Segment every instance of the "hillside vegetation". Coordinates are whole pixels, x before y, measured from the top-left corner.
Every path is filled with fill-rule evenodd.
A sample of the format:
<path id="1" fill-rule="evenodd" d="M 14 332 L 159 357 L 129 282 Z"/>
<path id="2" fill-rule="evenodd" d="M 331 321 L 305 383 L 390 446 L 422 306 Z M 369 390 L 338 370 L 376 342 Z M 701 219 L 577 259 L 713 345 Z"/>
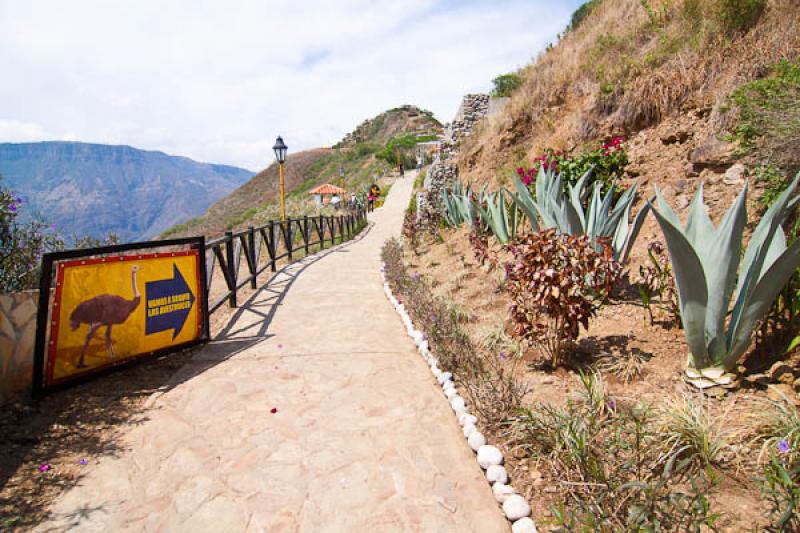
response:
<path id="1" fill-rule="evenodd" d="M 477 422 L 464 425 L 464 435 L 478 431 L 503 452 L 512 488 L 528 499 L 538 531 L 568 532 L 800 531 L 800 215 L 795 207 L 800 159 L 800 2 L 785 0 L 593 0 L 580 7 L 561 36 L 528 66 L 495 79 L 495 93 L 511 95 L 503 112 L 484 120 L 457 146 L 458 181 L 429 203 L 441 202 L 442 211 L 405 219 L 402 243 L 389 240 L 383 251 L 387 281 L 426 338 L 442 370 L 451 373 Z M 494 485 L 496 495 L 512 490 Z"/>
<path id="2" fill-rule="evenodd" d="M 332 148 L 319 148 L 295 153 L 289 152 L 285 168 L 285 187 L 287 199 L 287 216 L 315 215 L 322 211 L 312 202 L 307 192 L 314 187 L 323 183 L 330 183 L 344 188 L 350 192 L 357 192 L 370 185 L 373 179 L 385 176 L 395 164 L 397 153 L 406 166 L 415 164 L 413 156 L 415 143 L 431 139 L 433 134 L 441 131 L 441 125 L 430 113 L 413 106 L 403 106 L 386 111 L 362 123 Z M 262 224 L 280 217 L 279 176 L 278 163 L 273 163 L 246 183 L 211 206 L 205 214 L 173 227 L 164 233 L 164 237 L 195 235 L 217 236 L 227 230 Z"/>
<path id="3" fill-rule="evenodd" d="M 522 82 L 502 114 L 485 125 L 464 144 L 460 162 L 462 174 L 469 181 L 504 181 L 515 169 L 546 149 L 579 150 L 599 140 L 622 134 L 627 137 L 692 110 L 703 119 L 689 132 L 696 143 L 711 135 L 727 135 L 736 127 L 737 110 L 728 97 L 744 84 L 769 75 L 783 61 L 797 61 L 800 44 L 800 3 L 790 0 L 594 0 L 583 5 L 557 44 L 546 49 L 533 63 L 521 70 Z M 788 171 L 798 167 L 796 145 L 794 153 L 782 163 Z M 673 178 L 683 177 L 684 169 L 669 165 Z M 797 121 L 797 105 L 795 99 L 794 116 Z"/>

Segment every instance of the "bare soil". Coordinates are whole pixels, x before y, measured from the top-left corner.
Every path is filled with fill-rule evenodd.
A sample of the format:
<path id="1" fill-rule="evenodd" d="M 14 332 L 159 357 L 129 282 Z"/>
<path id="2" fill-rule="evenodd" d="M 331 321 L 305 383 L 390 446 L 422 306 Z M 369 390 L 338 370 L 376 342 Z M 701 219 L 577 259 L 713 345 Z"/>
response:
<path id="1" fill-rule="evenodd" d="M 687 358 L 687 350 L 682 331 L 665 312 L 654 310 L 655 320 L 651 325 L 635 290 L 629 285 L 599 310 L 598 316 L 590 322 L 589 330 L 580 334 L 574 368 L 558 368 L 552 371 L 542 370 L 540 355 L 530 347 L 523 355 L 528 364 L 522 378 L 532 387 L 526 403 L 564 404 L 579 386 L 577 369 L 590 367 L 601 355 L 638 352 L 646 359 L 641 376 L 627 383 L 613 374 L 602 372 L 611 396 L 618 399 L 641 400 L 657 405 L 669 396 L 691 391 L 682 378 Z M 435 294 L 449 299 L 466 312 L 469 318 L 463 325 L 476 346 L 489 331 L 506 326 L 509 298 L 503 290 L 503 269 L 488 270 L 475 264 L 466 229 L 446 230 L 441 241 L 428 238 L 417 249 L 418 254 L 408 251 L 406 256 L 411 268 L 431 280 Z M 729 439 L 732 449 L 719 469 L 721 481 L 712 497 L 713 510 L 725 514 L 718 523 L 721 531 L 749 531 L 764 526 L 762 513 L 765 508 L 756 485 L 758 451 L 749 443 L 746 413 L 753 408 L 751 401 L 776 394 L 765 387 L 744 383 L 734 391 L 714 390 L 709 404 L 715 417 L 724 417 L 724 425 L 732 430 Z M 513 486 L 527 496 L 533 508 L 533 515 L 540 529 L 546 531 L 551 507 L 558 502 L 554 489 L 560 480 L 547 478 L 547 469 L 527 460 L 514 459 L 513 453 L 506 453 Z M 648 237 L 656 228 L 647 228 L 637 247 L 637 252 L 628 270 L 635 273 Z M 510 452 L 505 435 L 496 434 L 489 440 Z M 800 398 L 787 384 L 773 384 L 783 392 L 799 402 Z M 716 190 L 711 193 L 725 198 L 729 192 Z M 798 369 L 798 357 L 791 364 Z M 720 204 L 727 205 L 727 198 Z"/>

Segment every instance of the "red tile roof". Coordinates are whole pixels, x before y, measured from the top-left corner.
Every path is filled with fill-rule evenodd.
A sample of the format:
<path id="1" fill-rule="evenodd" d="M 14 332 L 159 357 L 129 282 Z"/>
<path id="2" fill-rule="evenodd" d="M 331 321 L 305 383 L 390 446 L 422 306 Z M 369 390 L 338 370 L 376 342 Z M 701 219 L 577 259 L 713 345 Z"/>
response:
<path id="1" fill-rule="evenodd" d="M 345 193 L 345 189 L 343 189 L 334 185 L 326 183 L 316 187 L 308 191 L 308 194 L 320 194 L 324 195 L 327 194 L 332 195 L 334 194 L 341 195 Z"/>

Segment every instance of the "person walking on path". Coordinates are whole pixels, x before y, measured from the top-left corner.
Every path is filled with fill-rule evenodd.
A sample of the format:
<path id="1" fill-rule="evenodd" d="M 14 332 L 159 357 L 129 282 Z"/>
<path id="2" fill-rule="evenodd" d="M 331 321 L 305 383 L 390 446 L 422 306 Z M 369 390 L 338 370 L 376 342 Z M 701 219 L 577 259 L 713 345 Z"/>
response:
<path id="1" fill-rule="evenodd" d="M 380 187 L 375 183 L 369 188 L 369 212 L 374 211 L 375 203 L 378 199 L 380 197 L 381 191 Z"/>

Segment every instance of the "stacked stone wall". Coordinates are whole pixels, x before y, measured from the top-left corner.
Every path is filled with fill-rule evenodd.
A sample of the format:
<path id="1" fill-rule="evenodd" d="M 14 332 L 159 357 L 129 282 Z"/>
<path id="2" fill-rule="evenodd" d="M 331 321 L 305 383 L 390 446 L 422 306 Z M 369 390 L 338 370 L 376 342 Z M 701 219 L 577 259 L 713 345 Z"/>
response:
<path id="1" fill-rule="evenodd" d="M 488 115 L 490 108 L 490 98 L 488 94 L 469 94 L 464 96 L 460 106 L 453 121 L 445 127 L 445 132 L 436 158 L 427 173 L 424 185 L 427 194 L 417 196 L 417 213 L 418 221 L 425 219 L 427 214 L 431 216 L 427 220 L 435 220 L 441 213 L 441 191 L 455 182 L 458 177 L 457 167 L 453 162 L 458 150 L 458 143 L 461 139 L 470 136 L 476 124 Z"/>
<path id="2" fill-rule="evenodd" d="M 17 393 L 30 387 L 32 382 L 33 360 L 37 315 L 38 291 L 27 291 L 11 294 L 0 294 L 0 404 L 5 403 Z"/>

